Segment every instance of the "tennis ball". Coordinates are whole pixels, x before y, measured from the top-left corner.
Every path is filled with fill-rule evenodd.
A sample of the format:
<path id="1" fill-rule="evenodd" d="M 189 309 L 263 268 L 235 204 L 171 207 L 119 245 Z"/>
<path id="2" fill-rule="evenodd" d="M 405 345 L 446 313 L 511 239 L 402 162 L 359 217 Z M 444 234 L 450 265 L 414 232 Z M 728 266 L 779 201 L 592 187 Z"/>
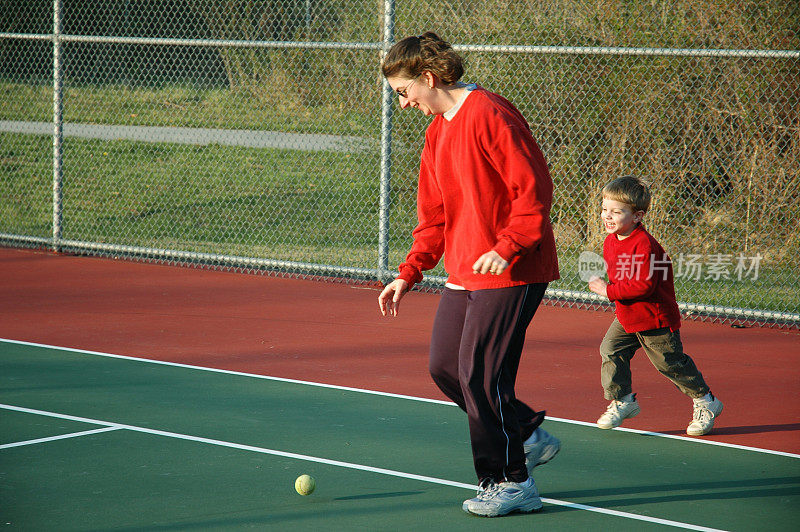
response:
<path id="1" fill-rule="evenodd" d="M 315 490 L 316 484 L 315 479 L 307 474 L 303 474 L 296 479 L 295 484 L 295 489 L 298 494 L 305 496 L 310 495 Z"/>

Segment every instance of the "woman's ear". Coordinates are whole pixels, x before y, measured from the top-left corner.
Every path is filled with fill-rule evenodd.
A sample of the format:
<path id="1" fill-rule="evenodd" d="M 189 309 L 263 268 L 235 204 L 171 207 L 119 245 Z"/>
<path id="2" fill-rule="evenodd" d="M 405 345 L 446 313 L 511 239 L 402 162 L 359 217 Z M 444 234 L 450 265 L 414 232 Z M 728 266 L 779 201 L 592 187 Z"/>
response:
<path id="1" fill-rule="evenodd" d="M 429 89 L 432 89 L 436 87 L 438 79 L 432 72 L 428 71 L 424 71 L 422 74 L 422 78 Z"/>

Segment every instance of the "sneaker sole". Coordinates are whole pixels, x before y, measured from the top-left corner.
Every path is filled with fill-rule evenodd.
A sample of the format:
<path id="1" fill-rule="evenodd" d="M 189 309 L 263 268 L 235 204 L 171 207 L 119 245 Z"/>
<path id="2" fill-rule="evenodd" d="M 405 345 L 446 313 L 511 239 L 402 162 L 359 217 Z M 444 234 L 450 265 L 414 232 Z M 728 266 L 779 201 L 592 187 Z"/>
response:
<path id="1" fill-rule="evenodd" d="M 559 439 L 554 437 L 551 435 L 548 440 L 549 452 L 545 453 L 539 457 L 537 463 L 529 467 L 526 459 L 526 466 L 528 469 L 529 475 L 532 476 L 532 471 L 539 466 L 547 463 L 553 459 L 559 452 L 561 448 L 561 443 Z"/>
<path id="2" fill-rule="evenodd" d="M 534 465 L 532 469 L 539 466 L 547 463 L 553 459 L 560 451 L 561 447 L 560 442 L 556 446 L 555 450 L 549 456 L 545 455 Z"/>
<path id="3" fill-rule="evenodd" d="M 505 513 L 491 513 L 483 514 L 470 511 L 464 504 L 462 507 L 466 512 L 473 516 L 489 518 L 501 517 L 518 513 L 522 514 L 537 513 L 543 509 L 543 503 L 539 501 L 519 508 L 513 509 Z"/>
<path id="4" fill-rule="evenodd" d="M 705 435 L 709 433 L 713 430 L 713 422 L 708 428 L 706 431 L 698 430 L 700 431 L 695 431 L 693 430 L 691 431 L 687 429 L 687 435 L 692 436 L 701 436 Z"/>
<path id="5" fill-rule="evenodd" d="M 608 430 L 620 426 L 625 419 L 630 419 L 636 417 L 641 411 L 640 407 L 637 407 L 637 409 L 628 414 L 626 417 L 622 418 L 618 424 L 600 424 L 598 420 L 597 425 L 600 429 Z"/>

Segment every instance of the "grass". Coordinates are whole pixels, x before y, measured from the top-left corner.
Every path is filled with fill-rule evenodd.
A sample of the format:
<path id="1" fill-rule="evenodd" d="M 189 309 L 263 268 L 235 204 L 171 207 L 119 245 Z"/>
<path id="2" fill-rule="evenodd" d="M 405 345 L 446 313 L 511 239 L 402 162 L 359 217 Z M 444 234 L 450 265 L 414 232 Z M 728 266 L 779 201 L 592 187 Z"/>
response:
<path id="1" fill-rule="evenodd" d="M 373 101 L 351 106 L 340 100 L 333 101 L 319 108 L 303 109 L 261 102 L 245 90 L 233 91 L 221 88 L 202 88 L 186 84 L 159 88 L 147 87 L 132 88 L 123 86 L 69 86 L 64 89 L 63 118 L 65 122 L 101 124 L 261 130 L 274 130 L 305 133 L 319 133 L 377 138 L 379 134 L 379 126 L 373 118 L 379 114 L 379 104 Z M 1 82 L 0 89 L 4 95 L 0 119 L 20 121 L 53 121 L 53 90 L 51 86 L 33 85 L 11 82 Z"/>
<path id="2" fill-rule="evenodd" d="M 67 138 L 64 143 L 63 238 L 205 252 L 238 254 L 267 258 L 340 264 L 348 266 L 375 267 L 377 261 L 378 193 L 377 154 L 369 153 L 304 152 L 285 150 L 265 150 L 219 146 L 192 146 L 121 141 L 99 141 Z M 10 200 L 0 203 L 4 232 L 48 236 L 51 222 L 50 202 L 52 174 L 46 154 L 51 140 L 45 137 L 1 134 L 0 193 Z"/>

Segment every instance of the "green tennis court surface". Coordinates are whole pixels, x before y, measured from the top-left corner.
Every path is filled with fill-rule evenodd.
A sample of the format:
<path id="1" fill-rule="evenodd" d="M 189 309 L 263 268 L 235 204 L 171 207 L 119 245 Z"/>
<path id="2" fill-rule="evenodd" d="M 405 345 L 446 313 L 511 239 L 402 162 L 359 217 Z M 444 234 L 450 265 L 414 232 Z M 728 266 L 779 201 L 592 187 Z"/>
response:
<path id="1" fill-rule="evenodd" d="M 742 530 L 796 530 L 800 509 L 800 460 L 794 457 L 618 431 L 602 431 L 590 426 L 550 420 L 545 427 L 562 439 L 562 452 L 553 462 L 537 469 L 535 478 L 546 504 L 542 513 L 494 519 L 475 518 L 461 511 L 461 501 L 472 496 L 474 479 L 465 420 L 458 408 L 448 404 L 134 360 L 0 341 L 0 527 L 24 530 L 186 530 L 287 529 L 299 527 L 327 530 L 582 530 L 586 529 L 651 530 L 671 528 Z M 304 472 L 317 478 L 317 491 L 305 498 L 294 493 L 293 480 Z"/>

